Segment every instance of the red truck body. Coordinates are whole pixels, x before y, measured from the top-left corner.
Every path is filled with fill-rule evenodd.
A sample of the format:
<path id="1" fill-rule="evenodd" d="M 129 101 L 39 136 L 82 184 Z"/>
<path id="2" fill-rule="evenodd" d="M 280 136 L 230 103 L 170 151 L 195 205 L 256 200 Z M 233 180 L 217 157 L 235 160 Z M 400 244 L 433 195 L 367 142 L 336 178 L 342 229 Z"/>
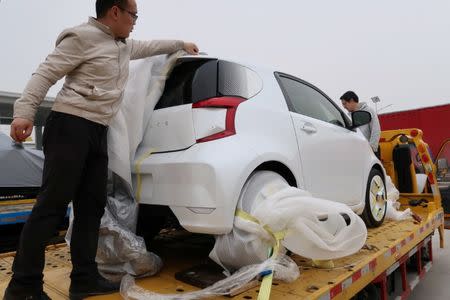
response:
<path id="1" fill-rule="evenodd" d="M 420 128 L 423 132 L 423 139 L 429 146 L 433 155 L 436 156 L 442 143 L 448 138 L 450 138 L 450 104 L 444 104 L 446 105 L 441 105 L 416 109 L 389 113 L 379 115 L 379 118 L 382 130 L 388 130 L 408 128 Z"/>

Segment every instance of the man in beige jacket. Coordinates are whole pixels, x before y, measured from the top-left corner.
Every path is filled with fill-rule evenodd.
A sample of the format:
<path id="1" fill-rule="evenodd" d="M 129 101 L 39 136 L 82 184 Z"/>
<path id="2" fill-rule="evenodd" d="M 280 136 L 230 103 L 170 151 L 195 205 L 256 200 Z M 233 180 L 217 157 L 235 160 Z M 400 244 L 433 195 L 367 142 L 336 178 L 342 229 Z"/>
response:
<path id="1" fill-rule="evenodd" d="M 71 244 L 71 257 L 73 268 L 71 274 L 70 299 L 81 299 L 88 296 L 118 291 L 119 285 L 108 281 L 99 274 L 95 260 L 100 222 L 106 201 L 107 167 L 108 163 L 106 138 L 108 125 L 118 111 L 128 75 L 129 60 L 173 52 L 183 49 L 190 54 L 198 54 L 198 47 L 194 44 L 176 40 L 140 41 L 128 39 L 137 19 L 137 5 L 135 0 L 96 0 L 97 18 L 89 18 L 88 22 L 63 31 L 57 39 L 56 48 L 38 68 L 27 85 L 20 99 L 16 101 L 14 108 L 14 119 L 11 125 L 11 137 L 18 142 L 22 142 L 31 134 L 36 111 L 51 86 L 65 76 L 65 83 L 56 97 L 52 110 L 46 122 L 43 140 L 45 159 L 42 184 L 35 206 L 23 229 L 13 267 L 13 275 L 3 299 L 49 299 L 43 288 L 43 270 L 45 262 L 44 246 L 66 214 L 68 203 L 73 202 L 74 217 Z"/>

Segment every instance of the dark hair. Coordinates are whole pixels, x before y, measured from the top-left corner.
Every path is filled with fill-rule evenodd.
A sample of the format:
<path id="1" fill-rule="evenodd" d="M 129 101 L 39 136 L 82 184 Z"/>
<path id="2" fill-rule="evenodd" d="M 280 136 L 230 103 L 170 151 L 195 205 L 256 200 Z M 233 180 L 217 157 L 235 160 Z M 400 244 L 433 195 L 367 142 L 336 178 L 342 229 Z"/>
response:
<path id="1" fill-rule="evenodd" d="M 359 102 L 359 99 L 357 95 L 352 91 L 347 91 L 340 97 L 340 101 L 341 100 L 348 102 L 353 101 L 357 103 Z"/>
<path id="2" fill-rule="evenodd" d="M 109 9 L 114 6 L 118 6 L 124 8 L 128 7 L 128 0 L 96 0 L 96 12 L 97 18 L 101 18 L 105 16 Z"/>

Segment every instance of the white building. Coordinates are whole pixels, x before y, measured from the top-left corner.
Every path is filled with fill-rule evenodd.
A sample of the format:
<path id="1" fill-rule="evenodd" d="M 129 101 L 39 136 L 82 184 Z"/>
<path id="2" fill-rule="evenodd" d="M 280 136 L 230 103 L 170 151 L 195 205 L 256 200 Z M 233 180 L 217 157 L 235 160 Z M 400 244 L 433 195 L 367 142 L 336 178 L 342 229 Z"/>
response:
<path id="1" fill-rule="evenodd" d="M 0 131 L 8 135 L 9 135 L 10 128 L 9 124 L 11 123 L 13 114 L 13 106 L 15 101 L 20 97 L 20 93 L 13 93 L 4 91 L 0 91 Z M 49 113 L 53 104 L 54 98 L 46 97 L 37 112 L 35 120 L 35 127 L 31 136 L 31 140 L 26 143 L 31 144 L 36 144 L 36 148 L 41 149 L 42 141 L 41 142 L 43 128 L 45 120 Z"/>

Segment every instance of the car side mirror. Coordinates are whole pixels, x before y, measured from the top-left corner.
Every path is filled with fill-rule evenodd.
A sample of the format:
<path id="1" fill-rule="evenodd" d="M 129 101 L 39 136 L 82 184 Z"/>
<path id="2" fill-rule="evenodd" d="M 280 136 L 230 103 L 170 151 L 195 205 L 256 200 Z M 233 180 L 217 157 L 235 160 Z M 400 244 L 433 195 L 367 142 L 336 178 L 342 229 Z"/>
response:
<path id="1" fill-rule="evenodd" d="M 366 111 L 355 111 L 354 113 L 353 111 L 351 115 L 352 119 L 352 124 L 350 128 L 351 129 L 353 129 L 367 124 L 371 122 L 372 118 L 370 113 Z"/>
<path id="2" fill-rule="evenodd" d="M 438 169 L 448 169 L 448 163 L 446 158 L 439 158 L 437 161 L 437 165 Z"/>

